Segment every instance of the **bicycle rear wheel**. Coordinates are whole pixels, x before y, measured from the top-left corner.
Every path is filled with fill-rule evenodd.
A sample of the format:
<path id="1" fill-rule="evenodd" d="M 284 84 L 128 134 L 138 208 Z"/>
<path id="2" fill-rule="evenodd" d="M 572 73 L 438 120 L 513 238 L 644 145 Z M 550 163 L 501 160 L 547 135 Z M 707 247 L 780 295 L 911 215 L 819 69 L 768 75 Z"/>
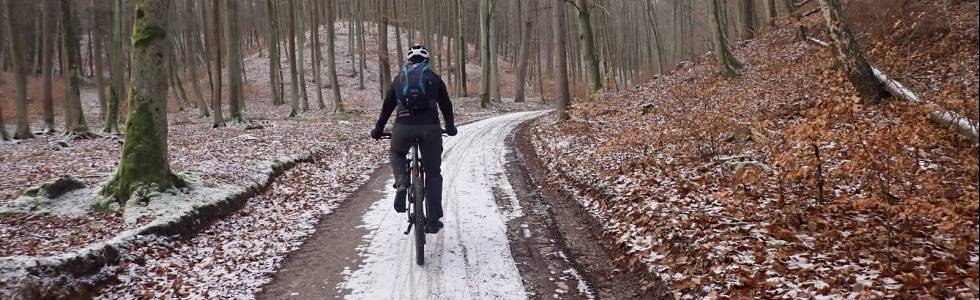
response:
<path id="1" fill-rule="evenodd" d="M 416 261 L 417 265 L 423 265 L 425 260 L 424 256 L 425 234 L 425 223 L 424 200 L 424 195 L 418 192 L 422 188 L 414 188 L 423 184 L 420 182 L 413 186 L 413 193 L 415 194 L 413 207 L 415 228 L 414 233 L 415 233 Z"/>

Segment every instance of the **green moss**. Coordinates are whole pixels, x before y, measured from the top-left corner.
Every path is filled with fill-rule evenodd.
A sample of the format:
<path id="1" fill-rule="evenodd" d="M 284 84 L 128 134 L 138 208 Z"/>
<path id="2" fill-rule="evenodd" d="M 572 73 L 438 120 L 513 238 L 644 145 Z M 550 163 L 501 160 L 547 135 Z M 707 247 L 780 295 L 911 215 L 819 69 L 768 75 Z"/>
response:
<path id="1" fill-rule="evenodd" d="M 126 123 L 126 137 L 122 151 L 122 159 L 116 175 L 102 191 L 103 196 L 114 197 L 123 204 L 136 192 L 147 189 L 164 190 L 175 186 L 184 187 L 184 182 L 170 171 L 165 151 L 166 147 L 162 142 L 159 136 L 159 129 L 155 127 L 151 105 L 152 101 L 141 95 L 136 94 L 132 88 L 130 94 L 130 102 L 131 112 Z"/>
<path id="2" fill-rule="evenodd" d="M 144 47 L 154 40 L 166 38 L 167 34 L 165 30 L 157 26 L 149 25 L 145 25 L 138 21 L 134 26 L 133 39 L 133 46 L 138 48 L 140 47 Z"/>

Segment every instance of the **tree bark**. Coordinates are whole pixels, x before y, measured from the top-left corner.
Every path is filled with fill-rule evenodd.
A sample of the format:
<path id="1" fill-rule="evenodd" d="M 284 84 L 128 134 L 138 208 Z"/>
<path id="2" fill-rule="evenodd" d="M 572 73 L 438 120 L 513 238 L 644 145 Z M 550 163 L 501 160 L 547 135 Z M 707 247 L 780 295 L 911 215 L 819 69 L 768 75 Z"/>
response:
<path id="1" fill-rule="evenodd" d="M 741 39 L 745 40 L 753 38 L 756 30 L 755 26 L 756 20 L 756 16 L 754 2 L 751 0 L 739 0 L 738 3 L 739 8 L 740 24 L 740 31 Z"/>
<path id="2" fill-rule="evenodd" d="M 338 115 L 342 115 L 346 113 L 340 91 L 340 88 L 337 73 L 335 51 L 335 15 L 333 1 L 336 0 L 332 0 L 326 4 L 327 44 L 327 53 L 328 75 L 334 98 L 334 114 Z"/>
<path id="3" fill-rule="evenodd" d="M 555 79 L 557 83 L 557 111 L 556 115 L 559 122 L 569 119 L 567 109 L 570 102 L 567 69 L 567 63 L 566 45 L 564 36 L 566 32 L 566 25 L 564 0 L 555 0 L 553 5 L 554 13 L 554 30 L 555 58 L 556 68 Z"/>
<path id="4" fill-rule="evenodd" d="M 579 33 L 579 37 L 582 47 L 583 55 L 585 59 L 588 74 L 587 79 L 589 82 L 589 93 L 588 98 L 592 99 L 596 99 L 600 97 L 603 86 L 598 59 L 593 31 L 591 23 L 591 15 L 590 0 L 576 0 Z"/>
<path id="5" fill-rule="evenodd" d="M 295 117 L 299 115 L 300 105 L 299 87 L 302 83 L 298 79 L 296 60 L 297 53 L 296 50 L 296 26 L 295 11 L 296 9 L 294 0 L 288 0 L 287 4 L 288 6 L 288 56 L 290 66 L 291 84 L 291 109 L 289 117 Z"/>
<path id="6" fill-rule="evenodd" d="M 325 105 L 322 88 L 323 88 L 321 72 L 321 50 L 319 34 L 319 9 L 320 1 L 315 0 L 311 1 L 312 7 L 310 15 L 310 29 L 312 48 L 312 60 L 314 80 L 318 106 L 320 110 L 325 109 Z"/>
<path id="7" fill-rule="evenodd" d="M 864 55 L 863 51 L 848 25 L 843 8 L 838 0 L 820 0 L 837 59 L 843 66 L 849 80 L 856 89 L 865 104 L 878 104 L 887 93 L 883 84 L 876 80 L 871 67 Z"/>
<path id="8" fill-rule="evenodd" d="M 305 68 L 305 54 L 304 54 L 306 46 L 305 22 L 303 13 L 305 10 L 305 0 L 297 0 L 295 10 L 296 8 L 297 13 L 293 15 L 296 27 L 294 32 L 298 41 L 296 52 L 296 58 L 298 77 L 297 81 L 299 90 L 301 111 L 305 112 L 309 111 L 309 100 L 307 88 Z"/>
<path id="9" fill-rule="evenodd" d="M 266 0 L 267 20 L 268 18 L 267 29 L 267 42 L 269 50 L 268 53 L 270 68 L 269 78 L 273 96 L 273 105 L 279 106 L 284 103 L 282 98 L 280 76 L 280 53 L 278 39 L 278 24 L 277 12 L 272 0 Z"/>
<path id="10" fill-rule="evenodd" d="M 27 82 L 24 63 L 24 58 L 20 49 L 22 41 L 19 29 L 15 27 L 16 22 L 14 19 L 12 0 L 3 0 L 5 8 L 4 24 L 9 37 L 7 45 L 15 79 L 16 98 L 15 107 L 15 111 L 16 127 L 14 135 L 14 139 L 27 139 L 35 137 L 30 128 L 30 124 L 28 116 L 27 89 Z"/>
<path id="11" fill-rule="evenodd" d="M 189 68 L 190 78 L 195 95 L 197 105 L 200 117 L 210 117 L 210 111 L 206 103 L 197 73 L 199 69 L 198 62 L 196 55 L 199 50 L 197 42 L 198 29 L 196 22 L 193 17 L 193 2 L 189 2 L 185 7 L 184 17 L 186 18 L 188 28 L 184 36 L 186 40 L 186 45 L 184 53 L 185 64 Z"/>
<path id="12" fill-rule="evenodd" d="M 479 14 L 480 32 L 481 75 L 480 100 L 481 109 L 489 107 L 491 98 L 490 92 L 491 88 L 490 83 L 491 76 L 490 47 L 490 32 L 489 28 L 490 24 L 490 0 L 480 0 Z"/>
<path id="13" fill-rule="evenodd" d="M 527 81 L 528 60 L 530 53 L 530 38 L 532 34 L 533 26 L 533 21 L 536 15 L 537 6 L 536 4 L 536 0 L 530 0 L 526 9 L 524 20 L 523 29 L 521 32 L 521 41 L 519 47 L 519 51 L 517 67 L 517 80 L 515 84 L 516 88 L 514 102 L 525 102 L 525 89 Z"/>
<path id="14" fill-rule="evenodd" d="M 100 25 L 102 19 L 98 5 L 100 2 L 96 0 L 91 0 L 92 9 L 91 30 L 89 38 L 93 53 L 90 55 L 93 59 L 94 71 L 98 100 L 100 107 L 100 117 L 104 120 L 107 113 L 107 105 L 106 84 L 104 80 L 103 38 L 102 29 Z"/>
<path id="15" fill-rule="evenodd" d="M 221 15 L 220 13 L 221 9 L 220 0 L 212 0 L 212 15 L 211 19 L 212 25 L 212 32 L 211 36 L 212 44 L 210 45 L 214 50 L 214 55 L 213 59 L 215 74 L 213 77 L 214 85 L 212 89 L 212 106 L 213 128 L 224 127 L 225 123 L 221 106 L 222 90 L 222 50 Z"/>
<path id="16" fill-rule="evenodd" d="M 112 36 L 110 48 L 110 84 L 109 95 L 103 129 L 103 133 L 116 134 L 120 133 L 118 122 L 119 107 L 125 96 L 125 80 L 123 72 L 123 20 L 123 0 L 115 0 L 113 9 L 112 30 Z"/>
<path id="17" fill-rule="evenodd" d="M 87 126 L 81 104 L 80 96 L 81 76 L 80 55 L 78 54 L 79 44 L 74 29 L 74 24 L 71 13 L 71 0 L 60 0 L 62 17 L 62 34 L 66 64 L 66 80 L 67 84 L 65 98 L 66 118 L 66 134 L 79 138 L 88 138 L 91 134 Z"/>
<path id="18" fill-rule="evenodd" d="M 462 97 L 468 97 L 467 86 L 466 61 L 467 54 L 466 53 L 467 46 L 465 40 L 464 20 L 463 16 L 464 4 L 463 0 L 456 0 L 456 6 L 457 46 L 457 75 L 458 87 L 459 89 L 458 94 Z"/>
<path id="19" fill-rule="evenodd" d="M 722 13 L 720 8 L 723 3 L 719 0 L 708 1 L 712 32 L 712 40 L 714 47 L 715 56 L 717 61 L 722 68 L 722 72 L 725 77 L 730 78 L 737 76 L 737 70 L 740 64 L 731 52 L 728 45 L 725 29 L 722 25 L 721 18 Z"/>
<path id="20" fill-rule="evenodd" d="M 387 91 L 391 83 L 391 70 L 390 57 L 388 43 L 388 6 L 387 4 L 388 0 L 379 0 L 376 2 L 379 12 L 379 19 L 377 23 L 377 34 L 379 73 L 380 95 L 383 97 Z"/>
<path id="21" fill-rule="evenodd" d="M 55 23 L 54 14 L 57 8 L 53 0 L 42 0 L 42 46 L 41 50 L 42 60 L 42 65 L 41 69 L 43 86 L 42 105 L 44 127 L 43 132 L 47 133 L 51 133 L 55 132 L 54 108 L 52 88 L 53 58 L 53 49 L 55 45 L 54 35 Z"/>
<path id="22" fill-rule="evenodd" d="M 239 10 L 239 0 L 225 0 L 227 14 L 224 22 L 226 37 L 228 68 L 227 72 L 228 78 L 229 98 L 229 118 L 232 122 L 241 123 L 245 121 L 242 115 L 242 103 L 243 99 L 242 78 L 241 41 L 240 25 L 238 22 L 240 15 Z"/>
<path id="23" fill-rule="evenodd" d="M 126 124 L 126 136 L 122 150 L 122 158 L 115 176 L 103 190 L 102 195 L 112 197 L 124 205 L 134 194 L 142 198 L 147 192 L 167 190 L 172 187 L 184 187 L 184 182 L 171 171 L 167 146 L 167 100 L 166 59 L 169 49 L 167 41 L 167 10 L 170 0 L 135 1 L 135 17 L 132 41 L 132 84 L 129 101 L 130 112 Z"/>

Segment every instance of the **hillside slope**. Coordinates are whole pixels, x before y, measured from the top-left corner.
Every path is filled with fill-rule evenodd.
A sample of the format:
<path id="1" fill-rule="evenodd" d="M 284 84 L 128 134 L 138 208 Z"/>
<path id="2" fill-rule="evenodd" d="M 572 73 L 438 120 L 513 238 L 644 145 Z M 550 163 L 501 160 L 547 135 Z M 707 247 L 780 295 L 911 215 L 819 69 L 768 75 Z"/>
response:
<path id="1" fill-rule="evenodd" d="M 533 124 L 531 142 L 557 182 L 601 222 L 609 240 L 621 245 L 624 265 L 646 269 L 669 283 L 677 296 L 766 297 L 812 297 L 820 295 L 888 297 L 920 295 L 974 298 L 978 295 L 978 146 L 948 129 L 935 126 L 927 118 L 929 106 L 890 100 L 878 106 L 863 106 L 827 50 L 794 38 L 794 31 L 786 26 L 772 30 L 734 49 L 745 66 L 738 78 L 724 80 L 711 56 L 702 56 L 699 62 L 601 102 L 577 103 L 572 109 L 573 119 L 556 125 L 549 117 Z M 944 12 L 943 1 L 905 1 L 905 5 L 875 9 L 879 1 L 851 1 L 852 18 L 863 24 L 862 40 L 875 64 L 939 106 L 969 117 L 977 123 L 977 1 L 958 1 Z M 811 32 L 820 32 L 819 14 L 805 21 Z"/>

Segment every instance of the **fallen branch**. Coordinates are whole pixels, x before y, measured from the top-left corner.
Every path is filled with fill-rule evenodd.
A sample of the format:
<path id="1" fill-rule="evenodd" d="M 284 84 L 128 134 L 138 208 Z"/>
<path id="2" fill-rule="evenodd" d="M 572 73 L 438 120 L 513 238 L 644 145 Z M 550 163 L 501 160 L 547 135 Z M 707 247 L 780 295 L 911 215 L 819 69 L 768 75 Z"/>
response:
<path id="1" fill-rule="evenodd" d="M 930 120 L 941 126 L 948 127 L 955 127 L 957 131 L 966 136 L 973 142 L 980 142 L 980 134 L 978 134 L 978 129 L 979 125 L 972 123 L 969 119 L 954 112 L 938 109 L 933 109 L 930 113 Z M 871 66 L 872 71 L 875 78 L 884 85 L 886 90 L 894 96 L 913 103 L 933 103 L 923 101 L 910 90 L 899 82 L 888 78 L 882 71 L 875 67 Z M 811 37 L 806 37 L 807 40 L 817 45 L 825 48 L 831 46 L 827 42 Z"/>

